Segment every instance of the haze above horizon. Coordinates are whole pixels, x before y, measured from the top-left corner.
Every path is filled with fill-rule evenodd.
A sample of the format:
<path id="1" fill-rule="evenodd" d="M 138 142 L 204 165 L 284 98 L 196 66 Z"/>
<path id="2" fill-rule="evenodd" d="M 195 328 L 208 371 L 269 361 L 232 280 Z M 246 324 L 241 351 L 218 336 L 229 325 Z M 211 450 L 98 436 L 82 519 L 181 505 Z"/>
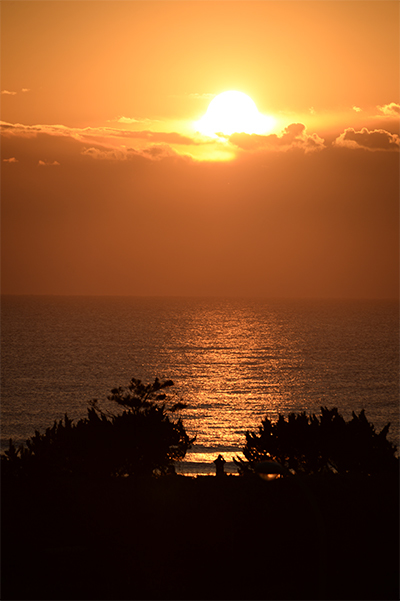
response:
<path id="1" fill-rule="evenodd" d="M 2 2 L 1 154 L 2 182 L 2 294 L 176 296 L 250 296 L 278 298 L 399 298 L 399 4 L 391 1 L 328 2 L 227 2 L 141 2 L 39 2 Z M 232 90 L 248 97 L 243 105 L 223 104 L 221 99 L 238 99 L 238 95 L 218 95 Z M 207 127 L 199 130 L 212 100 L 219 110 L 208 111 Z"/>

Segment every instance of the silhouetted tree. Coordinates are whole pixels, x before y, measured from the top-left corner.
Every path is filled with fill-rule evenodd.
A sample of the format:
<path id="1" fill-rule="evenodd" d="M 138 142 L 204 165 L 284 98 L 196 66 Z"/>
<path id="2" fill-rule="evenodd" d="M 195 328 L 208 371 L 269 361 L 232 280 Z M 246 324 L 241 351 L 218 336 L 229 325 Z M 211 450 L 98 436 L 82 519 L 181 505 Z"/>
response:
<path id="1" fill-rule="evenodd" d="M 247 431 L 243 453 L 250 464 L 237 463 L 243 473 L 251 467 L 251 463 L 269 460 L 277 461 L 287 469 L 305 473 L 317 473 L 327 469 L 341 473 L 361 473 L 370 474 L 398 470 L 398 459 L 396 455 L 396 446 L 386 439 L 390 424 L 386 425 L 378 435 L 374 427 L 367 419 L 363 409 L 358 416 L 353 411 L 351 420 L 346 422 L 336 408 L 321 407 L 321 414 L 290 413 L 287 418 L 280 414 L 277 421 L 273 422 L 267 417 L 263 419 L 257 431 Z"/>
<path id="2" fill-rule="evenodd" d="M 52 427 L 47 428 L 43 435 L 38 432 L 17 449 L 10 440 L 9 450 L 2 456 L 2 466 L 4 474 L 59 474 L 63 473 L 87 475 L 111 476 L 126 475 L 145 476 L 157 473 L 162 474 L 167 472 L 172 462 L 182 460 L 194 439 L 190 439 L 185 430 L 181 418 L 173 419 L 169 414 L 186 407 L 185 403 L 176 403 L 168 408 L 166 390 L 174 384 L 170 379 L 162 382 L 156 378 L 153 384 L 145 384 L 136 379 L 132 379 L 127 389 L 119 388 L 113 389 L 108 399 L 116 403 L 123 411 L 117 414 L 101 411 L 97 401 L 91 401 L 87 416 L 75 424 L 65 415 L 64 420 L 55 421 Z"/>

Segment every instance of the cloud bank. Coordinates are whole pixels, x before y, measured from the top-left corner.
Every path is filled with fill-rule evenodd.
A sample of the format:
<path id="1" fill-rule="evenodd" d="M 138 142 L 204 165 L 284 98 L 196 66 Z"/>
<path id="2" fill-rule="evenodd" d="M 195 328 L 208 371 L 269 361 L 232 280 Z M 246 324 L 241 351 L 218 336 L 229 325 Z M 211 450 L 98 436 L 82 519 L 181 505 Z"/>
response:
<path id="1" fill-rule="evenodd" d="M 304 152 L 301 148 L 313 142 L 301 124 L 294 124 L 279 136 L 271 137 L 266 147 L 264 137 L 242 136 L 237 138 L 250 145 L 251 151 L 239 150 L 235 159 L 227 162 L 196 161 L 175 153 L 168 144 L 145 140 L 146 149 L 112 147 L 66 135 L 67 129 L 48 135 L 40 131 L 20 136 L 14 133 L 3 138 L 3 157 L 19 160 L 17 164 L 3 163 L 2 198 L 3 220 L 3 292 L 9 294 L 25 294 L 236 295 L 310 297 L 395 297 L 398 291 L 398 155 L 394 152 L 374 152 L 327 146 L 319 152 Z M 299 152 L 282 152 L 293 142 L 301 144 Z M 254 142 L 262 142 L 260 151 L 251 149 Z M 376 139 L 367 134 L 366 144 Z M 225 140 L 221 144 L 234 148 Z"/>
<path id="2" fill-rule="evenodd" d="M 399 151 L 399 136 L 384 129 L 371 130 L 364 128 L 359 131 L 349 127 L 332 142 L 327 143 L 316 133 L 308 133 L 304 123 L 292 123 L 279 134 L 261 135 L 257 134 L 235 133 L 229 136 L 220 134 L 220 141 L 204 137 L 185 135 L 175 132 L 163 132 L 147 130 L 134 131 L 109 127 L 73 128 L 61 125 L 26 125 L 15 123 L 0 122 L 3 139 L 17 140 L 37 138 L 47 139 L 49 144 L 51 139 L 72 140 L 80 144 L 78 154 L 95 159 L 117 161 L 127 160 L 140 156 L 153 160 L 180 156 L 187 160 L 196 160 L 196 149 L 203 153 L 200 160 L 213 160 L 211 153 L 217 149 L 231 154 L 229 158 L 267 152 L 271 153 L 300 152 L 304 154 L 324 152 L 330 147 L 356 150 L 361 149 L 372 151 Z M 10 156 L 19 157 L 14 146 L 10 150 Z M 39 154 L 40 164 L 50 164 L 41 159 Z M 192 147 L 193 157 L 188 151 Z M 56 152 L 54 158 L 58 159 Z M 390 110 L 395 110 L 392 105 Z"/>
<path id="3" fill-rule="evenodd" d="M 284 129 L 280 135 L 273 134 L 265 135 L 239 133 L 233 134 L 228 138 L 230 142 L 243 150 L 256 150 L 263 149 L 280 150 L 299 149 L 305 152 L 312 152 L 321 150 L 325 148 L 324 140 L 316 134 L 307 134 L 305 125 L 301 123 L 293 123 Z"/>
<path id="4" fill-rule="evenodd" d="M 357 149 L 358 147 L 372 151 L 386 150 L 387 151 L 399 151 L 399 136 L 396 134 L 392 134 L 382 129 L 370 131 L 366 128 L 364 128 L 360 131 L 356 131 L 352 128 L 348 128 L 334 141 L 333 146 Z"/>
<path id="5" fill-rule="evenodd" d="M 105 127 L 70 128 L 62 125 L 33 125 L 13 124 L 4 122 L 0 122 L 1 131 L 4 135 L 29 136 L 42 134 L 71 137 L 78 140 L 96 139 L 100 141 L 112 138 L 117 138 L 140 139 L 147 140 L 153 143 L 165 143 L 187 145 L 198 145 L 202 143 L 196 139 L 174 132 L 160 132 L 147 130 L 135 131 Z"/>

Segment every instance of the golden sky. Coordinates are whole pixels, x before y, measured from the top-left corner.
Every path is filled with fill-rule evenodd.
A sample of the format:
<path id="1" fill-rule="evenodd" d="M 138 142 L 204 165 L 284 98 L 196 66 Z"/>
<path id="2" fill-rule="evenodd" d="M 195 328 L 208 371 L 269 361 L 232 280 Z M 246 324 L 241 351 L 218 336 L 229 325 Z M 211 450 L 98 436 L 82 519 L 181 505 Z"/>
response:
<path id="1" fill-rule="evenodd" d="M 1 1 L 2 239 L 2 293 L 12 294 L 251 295 L 279 297 L 353 297 L 382 298 L 398 296 L 399 108 L 399 3 L 392 1 L 151 1 Z M 266 132 L 223 131 L 223 121 L 229 106 L 216 116 L 216 128 L 221 118 L 221 132 L 213 135 L 199 131 L 199 123 L 212 100 L 230 89 L 247 94 L 270 125 Z"/>

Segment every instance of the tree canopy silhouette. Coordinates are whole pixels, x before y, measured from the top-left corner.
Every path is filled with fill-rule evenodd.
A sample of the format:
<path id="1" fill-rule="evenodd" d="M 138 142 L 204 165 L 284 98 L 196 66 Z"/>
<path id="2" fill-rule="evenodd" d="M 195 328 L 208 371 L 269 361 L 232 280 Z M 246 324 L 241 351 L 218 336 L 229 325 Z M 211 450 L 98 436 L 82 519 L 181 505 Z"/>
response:
<path id="1" fill-rule="evenodd" d="M 237 462 L 243 472 L 254 462 L 269 460 L 277 461 L 287 469 L 310 474 L 328 470 L 340 473 L 357 473 L 370 474 L 398 470 L 398 459 L 396 455 L 396 446 L 386 439 L 390 424 L 389 422 L 377 435 L 374 426 L 367 420 L 364 409 L 357 416 L 353 411 L 351 420 L 347 421 L 340 415 L 337 408 L 321 407 L 321 414 L 290 413 L 287 418 L 280 414 L 277 421 L 273 422 L 266 416 L 262 421 L 257 431 L 247 431 L 243 454 L 250 463 Z"/>
<path id="2" fill-rule="evenodd" d="M 116 403 L 123 412 L 115 413 L 101 411 L 96 400 L 91 402 L 86 418 L 81 419 L 75 424 L 65 415 L 64 420 L 55 421 L 52 427 L 47 428 L 43 435 L 38 432 L 17 449 L 11 439 L 9 448 L 2 457 L 3 474 L 73 474 L 105 476 L 121 476 L 125 475 L 148 476 L 156 473 L 163 474 L 167 472 L 173 462 L 181 460 L 194 440 L 189 438 L 183 425 L 181 417 L 174 418 L 171 414 L 187 407 L 183 402 L 171 404 L 167 398 L 166 390 L 174 384 L 171 380 L 161 381 L 156 378 L 153 384 L 145 384 L 133 377 L 127 389 L 121 387 L 113 389 L 107 399 Z"/>

